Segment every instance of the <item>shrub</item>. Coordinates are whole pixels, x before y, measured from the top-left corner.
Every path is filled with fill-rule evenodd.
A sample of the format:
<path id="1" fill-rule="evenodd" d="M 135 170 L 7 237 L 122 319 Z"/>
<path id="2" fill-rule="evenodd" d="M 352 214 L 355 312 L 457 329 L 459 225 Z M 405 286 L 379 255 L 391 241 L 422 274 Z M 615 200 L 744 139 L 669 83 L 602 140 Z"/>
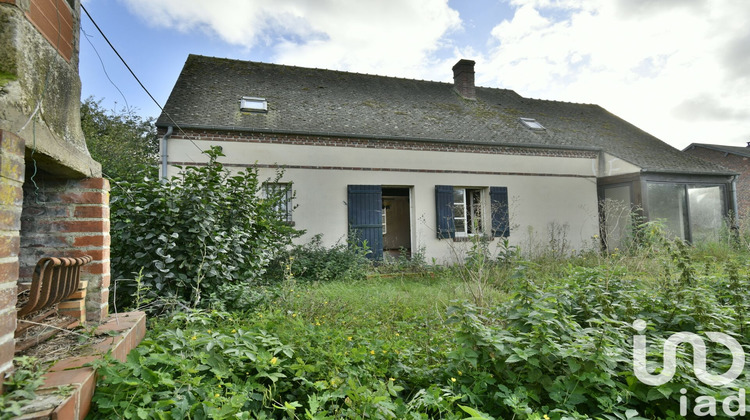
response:
<path id="1" fill-rule="evenodd" d="M 320 234 L 313 236 L 310 242 L 292 248 L 279 256 L 269 268 L 268 278 L 277 281 L 290 276 L 297 280 L 310 281 L 326 281 L 337 280 L 346 281 L 360 280 L 364 278 L 371 266 L 370 261 L 365 257 L 370 251 L 365 247 L 350 246 L 340 243 L 328 248 L 322 245 L 322 239 Z"/>
<path id="2" fill-rule="evenodd" d="M 291 240 L 298 232 L 277 217 L 276 208 L 286 191 L 277 191 L 264 198 L 259 192 L 262 185 L 255 170 L 242 171 L 231 175 L 217 159 L 223 155 L 217 146 L 205 151 L 210 161 L 204 166 L 181 168 L 180 174 L 164 181 L 147 178 L 135 183 L 121 182 L 112 189 L 111 208 L 112 230 L 112 274 L 114 279 L 140 276 L 140 282 L 118 281 L 116 294 L 120 307 L 132 305 L 137 286 L 146 291 L 147 298 L 158 297 L 192 307 L 206 306 L 212 299 L 220 299 L 233 284 L 256 280 L 264 273 L 268 264 Z"/>

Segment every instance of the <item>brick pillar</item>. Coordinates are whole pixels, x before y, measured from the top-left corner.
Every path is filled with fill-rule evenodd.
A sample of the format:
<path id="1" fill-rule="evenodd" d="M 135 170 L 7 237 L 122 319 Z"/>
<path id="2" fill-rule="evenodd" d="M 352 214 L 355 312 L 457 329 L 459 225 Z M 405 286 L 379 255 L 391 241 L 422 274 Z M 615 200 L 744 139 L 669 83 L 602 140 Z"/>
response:
<path id="1" fill-rule="evenodd" d="M 476 99 L 475 79 L 475 70 L 474 72 L 475 61 L 462 59 L 454 65 L 452 69 L 454 73 L 454 89 L 464 98 L 474 100 Z"/>
<path id="2" fill-rule="evenodd" d="M 20 281 L 31 282 L 34 267 L 39 258 L 46 256 L 76 257 L 88 254 L 94 260 L 82 268 L 81 281 L 88 281 L 85 301 L 68 301 L 60 304 L 60 311 L 68 315 L 91 321 L 98 322 L 108 314 L 109 274 L 109 182 L 102 178 L 74 179 L 64 179 L 46 174 L 38 174 L 31 182 L 31 177 L 27 173 L 27 181 L 24 185 L 24 203 L 21 230 Z"/>
<path id="3" fill-rule="evenodd" d="M 92 257 L 93 261 L 83 267 L 81 281 L 88 281 L 86 297 L 86 318 L 90 321 L 99 322 L 108 315 L 108 303 L 110 279 L 110 224 L 109 197 L 110 185 L 108 180 L 104 178 L 90 178 L 85 180 L 78 181 L 76 187 L 77 193 L 70 193 L 75 205 L 73 213 L 74 222 L 72 232 L 75 236 L 73 244 L 78 251 L 77 255 L 84 254 Z"/>
<path id="4" fill-rule="evenodd" d="M 20 246 L 19 235 L 23 193 L 22 189 L 24 178 L 24 154 L 25 144 L 24 140 L 9 132 L 0 130 L 0 379 L 11 368 L 15 348 L 14 333 L 16 326 L 16 285 L 19 274 L 19 252 Z"/>

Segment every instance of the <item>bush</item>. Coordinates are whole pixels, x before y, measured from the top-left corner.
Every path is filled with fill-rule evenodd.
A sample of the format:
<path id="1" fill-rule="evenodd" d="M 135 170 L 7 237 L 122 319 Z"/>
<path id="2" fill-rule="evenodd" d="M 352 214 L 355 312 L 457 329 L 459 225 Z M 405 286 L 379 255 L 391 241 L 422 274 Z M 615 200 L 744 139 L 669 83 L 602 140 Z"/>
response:
<path id="1" fill-rule="evenodd" d="M 289 277 L 299 280 L 308 281 L 325 281 L 338 280 L 343 281 L 363 279 L 372 265 L 366 256 L 370 251 L 365 247 L 349 246 L 345 244 L 337 244 L 329 248 L 322 245 L 320 233 L 313 237 L 309 243 L 297 246 L 280 255 L 269 268 L 268 279 L 279 281 Z"/>
<path id="2" fill-rule="evenodd" d="M 182 168 L 180 174 L 165 181 L 147 178 L 139 182 L 122 182 L 113 187 L 111 200 L 112 238 L 111 268 L 114 279 L 138 277 L 138 281 L 117 281 L 114 295 L 119 308 L 132 306 L 134 296 L 163 303 L 167 300 L 191 307 L 204 307 L 226 294 L 227 289 L 239 283 L 256 280 L 263 275 L 268 265 L 291 241 L 298 232 L 278 218 L 276 210 L 278 202 L 284 198 L 286 191 L 277 191 L 264 198 L 258 193 L 262 185 L 255 170 L 244 171 L 231 175 L 217 159 L 223 155 L 220 148 L 214 147 L 205 152 L 209 157 L 208 165 Z"/>

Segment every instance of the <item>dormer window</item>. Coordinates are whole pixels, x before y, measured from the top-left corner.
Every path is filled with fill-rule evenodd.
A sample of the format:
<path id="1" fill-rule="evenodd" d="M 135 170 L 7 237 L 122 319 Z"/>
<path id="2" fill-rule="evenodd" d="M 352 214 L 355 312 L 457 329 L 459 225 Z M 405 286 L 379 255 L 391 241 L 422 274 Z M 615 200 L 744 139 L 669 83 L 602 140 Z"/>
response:
<path id="1" fill-rule="evenodd" d="M 545 127 L 540 123 L 534 119 L 532 118 L 520 118 L 520 121 L 523 125 L 532 130 L 545 130 Z"/>
<path id="2" fill-rule="evenodd" d="M 267 112 L 267 101 L 265 98 L 245 96 L 241 98 L 240 106 L 240 110 L 244 112 L 258 112 L 263 113 Z"/>

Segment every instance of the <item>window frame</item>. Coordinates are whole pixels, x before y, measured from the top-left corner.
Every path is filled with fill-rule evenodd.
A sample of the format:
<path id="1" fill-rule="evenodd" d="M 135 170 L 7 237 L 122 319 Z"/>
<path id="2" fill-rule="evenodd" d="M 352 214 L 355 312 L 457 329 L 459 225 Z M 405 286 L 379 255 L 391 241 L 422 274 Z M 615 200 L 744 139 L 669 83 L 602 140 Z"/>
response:
<path id="1" fill-rule="evenodd" d="M 680 187 L 683 193 L 681 197 L 682 228 L 684 233 L 682 239 L 690 243 L 694 242 L 693 233 L 693 223 L 691 215 L 690 190 L 694 188 L 705 188 L 718 187 L 720 196 L 721 208 L 721 214 L 726 217 L 728 210 L 727 196 L 728 192 L 726 184 L 714 182 L 682 182 L 654 180 L 646 180 L 646 194 L 647 200 L 646 211 L 649 221 L 654 221 L 658 219 L 653 216 L 653 201 L 650 195 L 649 186 L 654 185 L 670 185 Z"/>
<path id="2" fill-rule="evenodd" d="M 496 237 L 510 237 L 510 218 L 508 194 L 508 186 L 478 186 L 470 187 L 446 185 L 435 185 L 436 233 L 438 239 L 444 239 L 465 240 L 474 235 L 480 234 L 486 236 L 491 240 Z M 480 232 L 473 232 L 472 236 L 465 228 L 457 232 L 455 224 L 455 206 L 454 189 L 477 190 L 475 194 L 469 196 L 479 197 L 478 203 L 481 207 L 480 214 Z M 460 213 L 466 215 L 465 210 Z M 463 220 L 463 215 L 458 217 Z M 467 203 L 465 197 L 463 202 Z"/>
<path id="3" fill-rule="evenodd" d="M 486 203 L 485 196 L 488 188 L 484 187 L 453 187 L 453 223 L 455 231 L 455 237 L 469 237 L 484 234 L 485 219 L 486 217 L 485 211 Z M 456 202 L 457 191 L 461 191 L 462 201 Z M 460 216 L 456 216 L 456 208 L 459 206 L 463 208 Z M 463 229 L 459 231 L 459 225 L 458 221 L 463 221 Z"/>
<path id="4" fill-rule="evenodd" d="M 273 196 L 273 194 L 280 193 L 284 189 L 284 195 L 283 200 L 281 200 L 273 206 L 273 209 L 277 214 L 282 222 L 292 224 L 294 223 L 293 216 L 293 198 L 294 200 L 293 186 L 293 182 L 263 182 L 264 192 L 264 197 L 269 198 Z"/>

